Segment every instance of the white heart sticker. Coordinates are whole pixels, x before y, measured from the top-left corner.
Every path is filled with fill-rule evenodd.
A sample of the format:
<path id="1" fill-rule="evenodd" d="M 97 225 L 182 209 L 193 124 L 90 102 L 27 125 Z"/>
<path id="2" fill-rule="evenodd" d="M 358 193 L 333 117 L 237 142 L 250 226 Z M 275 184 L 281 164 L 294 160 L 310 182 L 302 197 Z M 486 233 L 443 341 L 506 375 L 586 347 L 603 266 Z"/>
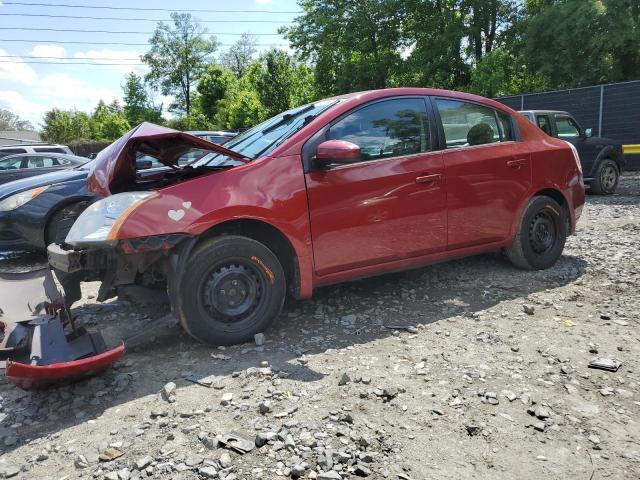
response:
<path id="1" fill-rule="evenodd" d="M 178 221 L 182 219 L 185 215 L 185 211 L 181 209 L 177 210 L 169 210 L 168 212 L 168 216 L 171 220 Z"/>
<path id="2" fill-rule="evenodd" d="M 187 202 L 183 202 L 182 205 L 185 209 L 189 209 L 191 207 L 192 203 L 189 201 Z"/>

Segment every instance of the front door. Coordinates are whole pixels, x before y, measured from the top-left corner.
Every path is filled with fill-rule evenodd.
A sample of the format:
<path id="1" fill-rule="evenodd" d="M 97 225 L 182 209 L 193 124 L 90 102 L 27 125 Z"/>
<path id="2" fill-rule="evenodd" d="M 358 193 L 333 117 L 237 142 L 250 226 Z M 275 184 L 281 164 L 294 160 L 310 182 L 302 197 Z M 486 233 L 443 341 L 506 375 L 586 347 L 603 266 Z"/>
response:
<path id="1" fill-rule="evenodd" d="M 443 157 L 447 202 L 448 250 L 501 241 L 507 238 L 521 202 L 531 185 L 531 169 L 530 156 L 526 143 L 516 141 L 513 120 L 505 113 L 477 103 L 439 98 L 434 102 L 441 121 L 441 134 L 445 141 Z"/>
<path id="2" fill-rule="evenodd" d="M 442 152 L 432 151 L 433 136 L 424 98 L 402 97 L 370 103 L 347 114 L 327 128 L 323 135 L 326 140 L 344 140 L 359 145 L 361 157 L 348 165 L 336 165 L 323 170 L 312 169 L 306 176 L 316 274 L 320 276 L 341 271 L 393 261 L 440 251 L 446 249 L 446 199 L 443 183 Z"/>
<path id="3" fill-rule="evenodd" d="M 556 136 L 573 144 L 577 149 L 582 167 L 585 176 L 589 176 L 599 153 L 601 146 L 597 147 L 593 139 L 587 139 L 583 133 L 581 128 L 573 118 L 569 116 L 560 114 L 556 114 L 554 117 L 556 132 Z"/>

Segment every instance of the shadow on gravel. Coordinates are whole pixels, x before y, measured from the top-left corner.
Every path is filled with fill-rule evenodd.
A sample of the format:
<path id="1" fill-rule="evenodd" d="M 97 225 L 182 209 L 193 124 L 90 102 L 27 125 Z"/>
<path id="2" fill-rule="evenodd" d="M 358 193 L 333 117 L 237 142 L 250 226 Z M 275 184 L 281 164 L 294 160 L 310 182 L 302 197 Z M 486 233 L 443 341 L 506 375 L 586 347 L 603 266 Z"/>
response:
<path id="1" fill-rule="evenodd" d="M 261 348 L 251 343 L 220 349 L 197 343 L 174 324 L 153 329 L 153 321 L 169 311 L 156 304 L 146 311 L 121 300 L 105 304 L 87 304 L 74 309 L 79 317 L 99 327 L 111 343 L 134 332 L 139 333 L 146 325 L 150 330 L 114 369 L 92 379 L 42 392 L 22 392 L 7 384 L 0 385 L 0 396 L 4 397 L 5 419 L 0 412 L 0 453 L 18 447 L 28 439 L 37 439 L 100 416 L 106 410 L 149 395 L 156 396 L 166 382 L 173 381 L 181 388 L 193 385 L 194 378 L 215 382 L 253 367 L 259 367 L 264 360 L 283 377 L 310 385 L 327 374 L 307 367 L 305 356 L 379 341 L 394 334 L 394 330 L 442 321 L 457 316 L 459 321 L 473 322 L 472 312 L 499 307 L 499 303 L 574 282 L 584 274 L 587 263 L 580 257 L 565 256 L 551 269 L 544 271 L 524 271 L 515 269 L 502 255 L 496 253 L 476 256 L 400 273 L 395 273 L 319 289 L 310 301 L 289 301 L 279 319 L 265 333 L 267 342 Z M 219 401 L 220 391 L 195 385 L 203 392 L 198 397 L 202 408 Z M 496 321 L 511 321 L 496 314 Z M 446 353 L 430 350 L 429 356 Z M 149 318 L 139 320 L 146 313 Z"/>

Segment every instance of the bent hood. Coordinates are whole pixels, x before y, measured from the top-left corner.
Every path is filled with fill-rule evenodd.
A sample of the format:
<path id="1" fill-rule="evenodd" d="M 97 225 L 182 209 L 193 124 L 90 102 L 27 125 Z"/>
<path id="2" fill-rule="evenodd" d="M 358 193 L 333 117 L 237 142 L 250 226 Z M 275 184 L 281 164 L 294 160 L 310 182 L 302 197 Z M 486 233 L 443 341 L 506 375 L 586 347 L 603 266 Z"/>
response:
<path id="1" fill-rule="evenodd" d="M 136 152 L 152 156 L 165 165 L 171 167 L 177 167 L 180 156 L 193 149 L 202 149 L 223 154 L 245 163 L 248 159 L 242 155 L 226 148 L 203 139 L 177 130 L 145 122 L 136 127 L 98 153 L 93 167 L 89 174 L 87 181 L 88 190 L 99 196 L 105 196 L 126 191 L 135 184 L 136 166 Z"/>

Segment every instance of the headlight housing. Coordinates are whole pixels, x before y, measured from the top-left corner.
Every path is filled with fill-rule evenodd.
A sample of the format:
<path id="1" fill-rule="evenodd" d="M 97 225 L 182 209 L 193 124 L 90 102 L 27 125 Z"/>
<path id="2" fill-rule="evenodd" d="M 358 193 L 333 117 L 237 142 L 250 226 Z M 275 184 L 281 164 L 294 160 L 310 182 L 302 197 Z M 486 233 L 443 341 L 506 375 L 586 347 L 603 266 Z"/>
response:
<path id="1" fill-rule="evenodd" d="M 87 208 L 75 221 L 66 238 L 65 242 L 75 247 L 84 247 L 94 245 L 114 245 L 117 241 L 116 235 L 120 227 L 136 208 L 156 194 L 149 192 L 128 192 L 113 195 L 98 201 Z"/>
<path id="2" fill-rule="evenodd" d="M 4 212 L 14 210 L 20 207 L 35 198 L 48 188 L 49 188 L 49 185 L 46 185 L 12 195 L 1 201 L 0 202 L 0 211 Z"/>

